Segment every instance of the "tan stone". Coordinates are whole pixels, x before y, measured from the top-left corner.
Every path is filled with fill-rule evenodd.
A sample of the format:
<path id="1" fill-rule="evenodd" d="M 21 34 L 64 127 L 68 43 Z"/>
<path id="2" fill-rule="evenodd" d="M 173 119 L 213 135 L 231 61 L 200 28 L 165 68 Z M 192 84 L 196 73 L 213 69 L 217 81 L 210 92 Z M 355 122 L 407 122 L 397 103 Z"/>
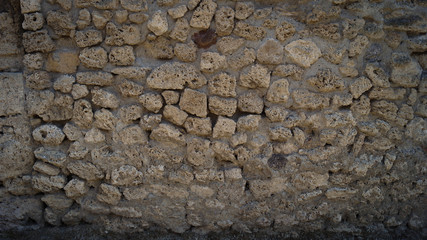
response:
<path id="1" fill-rule="evenodd" d="M 283 46 L 277 41 L 273 39 L 267 39 L 259 48 L 257 52 L 257 59 L 260 63 L 265 64 L 281 64 L 283 61 Z"/>
<path id="2" fill-rule="evenodd" d="M 278 80 L 273 82 L 268 89 L 266 99 L 271 102 L 276 103 L 285 102 L 288 100 L 289 96 L 289 89 L 288 91 L 289 86 L 289 82 L 285 79 L 280 79 Z"/>
<path id="3" fill-rule="evenodd" d="M 190 89 L 186 88 L 188 89 L 185 89 L 181 96 L 179 104 L 180 108 L 185 111 L 191 114 L 195 115 L 199 117 L 206 117 L 207 115 L 207 97 L 204 93 Z"/>
<path id="4" fill-rule="evenodd" d="M 317 61 L 320 56 L 322 55 L 320 50 L 315 43 L 309 40 L 297 40 L 292 42 L 285 46 L 285 50 L 287 54 L 288 54 L 290 59 L 300 66 L 306 68 L 310 67 L 313 63 Z"/>
<path id="5" fill-rule="evenodd" d="M 234 11 L 232 8 L 228 7 L 221 7 L 216 11 L 215 15 L 216 33 L 220 36 L 224 36 L 229 35 L 232 33 L 234 26 Z"/>
<path id="6" fill-rule="evenodd" d="M 270 73 L 267 68 L 259 64 L 258 64 L 251 66 L 247 72 L 241 73 L 239 81 L 239 85 L 248 88 L 265 88 L 269 87 L 270 83 Z"/>
<path id="7" fill-rule="evenodd" d="M 166 17 L 166 13 L 159 10 L 160 11 L 155 12 L 151 19 L 149 21 L 147 26 L 149 30 L 153 32 L 155 35 L 159 36 L 167 32 L 168 30 L 168 22 Z"/>
<path id="8" fill-rule="evenodd" d="M 135 56 L 133 51 L 133 47 L 129 46 L 126 46 L 122 47 L 115 47 L 111 48 L 109 55 L 109 62 L 114 65 L 124 66 L 127 65 L 133 65 L 135 61 Z"/>
<path id="9" fill-rule="evenodd" d="M 211 96 L 210 98 L 209 96 L 209 111 L 214 114 L 224 116 L 232 117 L 236 111 L 237 107 L 237 101 L 238 100 L 234 99 L 223 98 L 215 96 Z"/>
<path id="10" fill-rule="evenodd" d="M 47 59 L 46 66 L 46 70 L 49 71 L 63 73 L 75 73 L 80 62 L 79 61 L 78 55 L 76 51 L 70 51 L 66 50 L 64 51 L 57 51 L 50 54 L 49 55 Z"/>
<path id="11" fill-rule="evenodd" d="M 217 6 L 216 2 L 215 2 L 211 0 L 202 0 L 202 1 L 199 5 L 194 11 L 190 21 L 190 26 L 194 28 L 204 29 L 208 29 L 210 25 L 212 19 L 215 13 Z"/>
<path id="12" fill-rule="evenodd" d="M 80 60 L 83 65 L 88 68 L 102 68 L 106 65 L 108 61 L 107 57 L 107 53 L 105 49 L 101 47 L 95 47 L 91 48 L 86 48 L 81 51 L 79 57 Z"/>

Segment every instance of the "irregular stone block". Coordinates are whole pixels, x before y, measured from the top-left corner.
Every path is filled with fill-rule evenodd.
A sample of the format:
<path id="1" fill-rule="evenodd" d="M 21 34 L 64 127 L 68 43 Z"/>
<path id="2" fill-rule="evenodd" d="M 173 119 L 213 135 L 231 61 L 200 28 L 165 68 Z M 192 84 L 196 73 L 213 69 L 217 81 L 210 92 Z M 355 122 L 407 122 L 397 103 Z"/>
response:
<path id="1" fill-rule="evenodd" d="M 179 63 L 166 63 L 153 70 L 147 79 L 147 83 L 148 87 L 156 89 L 183 89 L 186 84 L 191 88 L 199 88 L 206 84 L 207 82 L 204 76 L 193 66 L 189 64 Z"/>
<path id="2" fill-rule="evenodd" d="M 65 136 L 61 129 L 54 125 L 48 124 L 39 127 L 34 130 L 32 134 L 33 134 L 34 141 L 35 140 L 47 145 L 57 145 L 61 144 L 65 137 Z"/>
<path id="3" fill-rule="evenodd" d="M 212 19 L 215 13 L 216 7 L 217 9 L 217 5 L 214 1 L 210 0 L 202 0 L 202 1 L 199 5 L 194 11 L 190 21 L 190 26 L 194 28 L 204 29 L 208 29 L 210 25 Z"/>
<path id="4" fill-rule="evenodd" d="M 21 12 L 22 14 L 26 13 L 37 12 L 41 10 L 41 0 L 21 0 L 20 2 Z"/>
<path id="5" fill-rule="evenodd" d="M 163 106 L 163 100 L 161 95 L 156 93 L 145 93 L 139 97 L 139 102 L 149 111 L 154 112 L 156 113 L 160 111 L 160 110 Z"/>
<path id="6" fill-rule="evenodd" d="M 29 14 L 24 14 L 24 20 L 22 24 L 22 28 L 25 30 L 29 30 L 34 31 L 38 30 L 42 28 L 44 24 L 44 18 L 42 14 L 40 13 L 33 13 Z"/>
<path id="7" fill-rule="evenodd" d="M 166 120 L 170 121 L 170 122 L 179 126 L 182 126 L 186 120 L 188 116 L 189 115 L 177 107 L 170 105 L 166 105 L 163 111 L 163 116 L 164 116 Z"/>
<path id="8" fill-rule="evenodd" d="M 149 30 L 153 32 L 155 35 L 159 36 L 163 34 L 168 31 L 168 22 L 166 17 L 166 13 L 160 10 L 154 13 L 152 17 L 149 21 L 147 26 Z"/>
<path id="9" fill-rule="evenodd" d="M 89 186 L 87 186 L 85 181 L 78 179 L 73 179 L 69 181 L 64 188 L 65 192 L 67 197 L 74 199 L 84 195 L 88 192 L 89 188 Z"/>
<path id="10" fill-rule="evenodd" d="M 174 53 L 178 59 L 184 62 L 194 62 L 197 58 L 197 46 L 191 40 L 191 42 L 187 44 L 179 43 L 176 44 L 174 49 Z"/>
<path id="11" fill-rule="evenodd" d="M 209 111 L 214 114 L 222 116 L 225 116 L 232 117 L 236 111 L 237 107 L 237 100 L 235 99 L 231 99 L 223 98 L 215 96 L 211 96 L 213 97 L 209 97 Z"/>
<path id="12" fill-rule="evenodd" d="M 257 92 L 251 91 L 249 91 L 239 96 L 238 101 L 238 109 L 243 112 L 247 112 L 252 113 L 261 114 L 263 110 L 264 106 L 264 102 L 262 98 L 258 96 Z"/>
<path id="13" fill-rule="evenodd" d="M 123 129 L 119 132 L 119 136 L 123 144 L 128 145 L 142 144 L 147 143 L 147 136 L 145 132 L 137 125 L 132 125 Z"/>
<path id="14" fill-rule="evenodd" d="M 24 114 L 24 94 L 23 77 L 21 73 L 0 73 L 0 116 L 4 116 L 20 114 Z"/>
<path id="15" fill-rule="evenodd" d="M 206 94 L 190 89 L 186 88 L 188 89 L 185 89 L 180 99 L 179 105 L 181 109 L 191 114 L 195 115 L 199 117 L 206 117 L 207 115 L 207 98 Z"/>
<path id="16" fill-rule="evenodd" d="M 201 57 L 200 68 L 202 72 L 211 73 L 213 73 L 219 70 L 225 69 L 227 66 L 227 62 L 226 57 L 214 52 L 202 52 Z"/>
<path id="17" fill-rule="evenodd" d="M 234 16 L 235 14 L 233 9 L 229 7 L 224 6 L 217 10 L 215 14 L 216 33 L 220 36 L 224 36 L 229 35 L 232 33 L 234 26 Z"/>
<path id="18" fill-rule="evenodd" d="M 285 79 L 280 79 L 278 80 L 273 82 L 268 89 L 266 97 L 267 101 L 275 103 L 286 103 L 289 97 L 289 92 L 288 87 L 289 89 L 289 82 Z"/>
<path id="19" fill-rule="evenodd" d="M 76 51 L 70 51 L 66 50 L 64 51 L 60 50 L 62 51 L 57 51 L 50 54 L 48 56 L 46 64 L 46 70 L 49 71 L 63 73 L 75 73 L 80 62 L 79 61 L 78 55 Z"/>
<path id="20" fill-rule="evenodd" d="M 422 70 L 418 62 L 413 59 L 408 55 L 404 53 L 392 53 L 392 71 L 390 79 L 392 82 L 404 87 L 415 87 L 419 85 Z"/>
<path id="21" fill-rule="evenodd" d="M 140 28 L 136 25 L 132 24 L 128 25 L 122 25 L 121 27 L 117 27 L 114 23 L 110 22 L 106 25 L 106 35 L 105 42 L 107 45 L 120 46 L 125 45 L 123 44 L 131 45 L 135 45 L 140 43 L 141 39 L 141 33 Z"/>
<path id="22" fill-rule="evenodd" d="M 247 40 L 254 41 L 258 41 L 262 39 L 266 36 L 266 30 L 262 27 L 254 26 L 244 22 L 240 21 L 238 22 L 237 22 L 233 32 L 237 36 L 245 38 Z"/>
<path id="23" fill-rule="evenodd" d="M 49 35 L 47 30 L 39 30 L 41 31 L 31 32 L 24 32 L 23 34 L 23 38 L 22 43 L 26 52 L 30 53 L 33 52 L 39 52 L 37 51 L 44 52 L 44 53 L 53 51 L 55 49 L 55 45 L 53 41 Z"/>
<path id="24" fill-rule="evenodd" d="M 175 144 L 181 146 L 185 145 L 185 140 L 184 135 L 180 130 L 176 128 L 171 125 L 162 123 L 163 124 L 159 124 L 159 126 L 153 129 L 150 135 L 150 138 L 157 141 L 164 143 L 170 143 Z"/>
<path id="25" fill-rule="evenodd" d="M 119 101 L 115 94 L 112 93 L 102 89 L 95 89 L 91 91 L 92 95 L 92 101 L 94 104 L 104 108 L 109 108 L 114 109 L 118 108 L 119 104 Z"/>
<path id="26" fill-rule="evenodd" d="M 116 205 L 120 202 L 121 196 L 122 195 L 118 188 L 115 186 L 110 185 L 108 184 L 102 183 L 99 188 L 98 193 L 96 196 L 97 199 L 101 202 L 103 202 L 110 205 Z"/>
<path id="27" fill-rule="evenodd" d="M 72 174 L 76 175 L 81 178 L 89 181 L 93 181 L 98 180 L 104 178 L 104 174 L 98 167 L 91 163 L 86 161 L 80 160 L 70 162 L 67 166 L 67 168 L 70 172 Z"/>
<path id="28" fill-rule="evenodd" d="M 305 90 L 294 90 L 291 94 L 293 100 L 295 105 L 300 108 L 315 109 L 319 109 L 324 108 L 329 106 L 330 102 L 330 98 L 326 96 L 323 96 L 323 95 L 310 92 L 309 91 L 304 89 Z"/>
<path id="29" fill-rule="evenodd" d="M 100 47 L 94 47 L 92 48 L 86 48 L 81 51 L 79 57 L 80 60 L 83 65 L 88 68 L 104 68 L 108 61 L 107 56 L 107 52 L 104 48 Z"/>
<path id="30" fill-rule="evenodd" d="M 310 67 L 314 62 L 316 62 L 321 55 L 321 51 L 320 50 L 315 43 L 309 40 L 297 40 L 292 42 L 285 46 L 285 50 L 287 53 L 290 59 L 300 66 L 306 68 Z"/>
<path id="31" fill-rule="evenodd" d="M 350 85 L 349 89 L 355 99 L 359 98 L 363 93 L 367 91 L 372 87 L 372 83 L 371 82 L 368 78 L 364 77 L 361 77 L 357 79 Z"/>
<path id="32" fill-rule="evenodd" d="M 208 140 L 196 137 L 192 137 L 187 143 L 187 161 L 191 164 L 195 166 L 208 166 L 212 165 L 214 157 L 214 153 L 212 149 L 210 147 L 210 141 Z"/>
<path id="33" fill-rule="evenodd" d="M 113 170 L 111 174 L 111 182 L 113 185 L 124 186 L 134 186 L 139 184 L 142 183 L 143 177 L 143 173 L 139 171 L 134 167 L 129 165 L 123 165 L 117 169 Z"/>
<path id="34" fill-rule="evenodd" d="M 232 136 L 235 132 L 236 128 L 236 123 L 234 120 L 220 116 L 218 119 L 218 120 L 213 129 L 213 138 L 228 138 Z"/>
<path id="35" fill-rule="evenodd" d="M 109 55 L 109 60 L 111 64 L 116 65 L 122 66 L 127 65 L 133 65 L 135 61 L 135 56 L 133 51 L 133 47 L 129 46 L 125 46 L 123 47 L 115 47 L 111 48 Z"/>
<path id="36" fill-rule="evenodd" d="M 77 46 L 82 48 L 87 47 L 93 46 L 103 42 L 102 32 L 97 30 L 85 30 L 83 31 L 77 31 L 74 38 Z"/>
<path id="37" fill-rule="evenodd" d="M 184 124 L 185 130 L 186 128 L 187 133 L 200 136 L 207 136 L 211 135 L 212 131 L 212 125 L 211 121 L 209 117 L 207 118 L 188 117 L 185 122 Z"/>
<path id="38" fill-rule="evenodd" d="M 232 54 L 233 53 L 241 47 L 242 47 L 245 42 L 246 41 L 242 38 L 238 38 L 227 36 L 228 37 L 223 37 L 219 39 L 216 45 L 219 52 L 224 55 Z"/>
<path id="39" fill-rule="evenodd" d="M 241 20 L 247 19 L 248 17 L 254 13 L 254 8 L 255 10 L 254 4 L 250 2 L 236 2 L 235 9 L 236 9 L 235 18 Z"/>
<path id="40" fill-rule="evenodd" d="M 273 65 L 277 64 L 281 64 L 283 61 L 283 46 L 277 41 L 273 39 L 267 39 L 259 48 L 257 52 L 257 59 L 260 63 L 265 64 L 273 64 Z"/>
<path id="41" fill-rule="evenodd" d="M 241 73 L 239 81 L 239 85 L 244 87 L 251 88 L 265 88 L 269 87 L 270 83 L 270 73 L 267 68 L 259 64 L 258 64 L 251 66 L 247 72 Z"/>
<path id="42" fill-rule="evenodd" d="M 129 11 L 135 12 L 146 11 L 148 10 L 148 8 L 146 0 L 120 0 L 120 2 L 123 8 Z"/>

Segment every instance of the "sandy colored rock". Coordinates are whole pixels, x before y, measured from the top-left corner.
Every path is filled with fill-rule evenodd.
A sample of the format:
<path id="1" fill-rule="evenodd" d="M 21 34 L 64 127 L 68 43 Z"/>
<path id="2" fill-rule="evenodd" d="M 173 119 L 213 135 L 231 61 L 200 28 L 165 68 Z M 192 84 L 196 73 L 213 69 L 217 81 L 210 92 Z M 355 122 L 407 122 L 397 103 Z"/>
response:
<path id="1" fill-rule="evenodd" d="M 188 10 L 186 5 L 179 5 L 179 6 L 172 8 L 171 7 L 168 11 L 168 13 L 173 19 L 177 19 L 183 17 Z"/>
<path id="2" fill-rule="evenodd" d="M 232 98 L 223 98 L 215 96 L 211 96 L 210 98 L 209 96 L 209 111 L 214 114 L 224 116 L 232 117 L 236 111 L 237 107 L 237 100 Z"/>
<path id="3" fill-rule="evenodd" d="M 47 59 L 46 66 L 46 70 L 49 71 L 63 73 L 75 73 L 80 62 L 79 61 L 78 55 L 76 51 L 56 51 L 50 54 L 49 54 Z"/>
<path id="4" fill-rule="evenodd" d="M 280 43 L 273 39 L 267 39 L 260 47 L 257 52 L 257 59 L 260 63 L 265 64 L 281 64 L 283 61 L 283 47 Z"/>
<path id="5" fill-rule="evenodd" d="M 105 141 L 105 136 L 100 130 L 96 128 L 92 128 L 86 133 L 84 137 L 84 141 L 89 144 L 94 144 L 101 143 Z"/>
<path id="6" fill-rule="evenodd" d="M 102 32 L 97 30 L 85 30 L 83 31 L 77 31 L 75 37 L 75 41 L 78 47 L 87 47 L 96 45 L 102 42 L 103 41 Z"/>
<path id="7" fill-rule="evenodd" d="M 256 131 L 258 128 L 261 117 L 260 115 L 256 115 L 250 114 L 239 118 L 237 122 L 237 131 L 241 132 L 250 131 Z"/>
<path id="8" fill-rule="evenodd" d="M 135 12 L 146 11 L 148 8 L 146 0 L 137 0 L 139 1 L 131 0 L 120 0 L 120 2 L 123 8 L 129 11 Z"/>
<path id="9" fill-rule="evenodd" d="M 256 57 L 256 53 L 254 49 L 248 48 L 246 48 L 241 51 L 236 52 L 228 57 L 227 62 L 228 60 L 228 66 L 233 69 L 238 70 L 255 62 Z"/>
<path id="10" fill-rule="evenodd" d="M 106 26 L 106 34 L 105 43 L 108 45 L 118 46 L 127 45 L 135 45 L 140 43 L 141 39 L 141 35 L 140 28 L 136 25 L 132 24 L 128 25 L 123 25 L 120 27 L 117 26 L 113 23 L 109 22 Z"/>
<path id="11" fill-rule="evenodd" d="M 25 30 L 29 30 L 34 31 L 38 30 L 42 28 L 44 24 L 44 18 L 42 14 L 40 13 L 33 13 L 29 14 L 24 14 L 24 20 L 22 23 L 22 28 Z"/>
<path id="12" fill-rule="evenodd" d="M 218 40 L 216 45 L 218 50 L 221 54 L 226 55 L 231 54 L 240 48 L 244 43 L 245 42 L 244 39 L 240 38 L 230 37 L 232 36 L 225 36 L 227 37 L 223 37 Z"/>
<path id="13" fill-rule="evenodd" d="M 206 117 L 207 115 L 207 97 L 204 93 L 190 89 L 186 88 L 188 89 L 185 89 L 181 96 L 179 104 L 180 108 L 185 111 L 191 114 L 195 115 L 199 117 Z"/>
<path id="14" fill-rule="evenodd" d="M 315 43 L 309 40 L 297 40 L 292 42 L 285 46 L 285 50 L 288 55 L 290 59 L 300 66 L 306 68 L 310 67 L 313 63 L 317 61 L 318 59 L 322 54 L 320 50 Z"/>
<path id="15" fill-rule="evenodd" d="M 60 173 L 60 169 L 56 167 L 49 164 L 45 163 L 41 161 L 36 161 L 33 166 L 33 170 L 34 170 L 40 173 L 51 176 L 55 176 L 59 174 Z"/>
<path id="16" fill-rule="evenodd" d="M 349 89 L 355 99 L 359 98 L 363 93 L 367 91 L 372 87 L 372 83 L 371 82 L 368 78 L 364 77 L 361 77 L 357 79 L 350 85 Z"/>
<path id="17" fill-rule="evenodd" d="M 62 175 L 56 176 L 36 175 L 32 177 L 32 184 L 33 188 L 39 191 L 47 193 L 57 191 L 60 189 L 64 188 L 66 181 L 66 177 Z"/>
<path id="18" fill-rule="evenodd" d="M 233 9 L 229 7 L 221 7 L 216 11 L 215 15 L 216 33 L 220 36 L 224 36 L 229 35 L 232 33 L 234 26 L 234 16 L 235 14 Z"/>
<path id="19" fill-rule="evenodd" d="M 114 65 L 124 66 L 127 65 L 133 65 L 135 61 L 135 56 L 133 51 L 133 47 L 129 46 L 125 46 L 123 47 L 115 47 L 111 48 L 108 58 L 109 58 L 109 62 Z"/>
<path id="20" fill-rule="evenodd" d="M 185 18 L 178 18 L 176 22 L 174 27 L 171 32 L 170 35 L 171 38 L 177 40 L 181 42 L 186 42 L 187 39 L 190 31 L 190 26 L 188 22 Z"/>
<path id="21" fill-rule="evenodd" d="M 125 106 L 120 109 L 119 111 L 119 115 L 122 122 L 127 123 L 131 123 L 136 120 L 138 120 L 141 116 L 143 111 L 142 107 L 136 104 L 132 104 L 132 105 Z"/>
<path id="22" fill-rule="evenodd" d="M 239 83 L 240 86 L 248 88 L 267 88 L 270 84 L 270 73 L 267 68 L 259 64 L 257 64 L 250 67 L 247 72 L 244 72 L 240 74 Z"/>
<path id="23" fill-rule="evenodd" d="M 35 141 L 38 141 L 46 145 L 57 145 L 61 144 L 65 137 L 65 135 L 62 131 L 61 129 L 54 125 L 47 124 L 39 127 L 35 129 L 32 133 Z"/>
<path id="24" fill-rule="evenodd" d="M 236 95 L 236 89 L 235 91 L 236 85 L 236 81 L 235 77 L 225 73 L 220 73 L 208 81 L 208 87 L 210 94 L 218 95 L 224 97 L 235 97 Z"/>
<path id="25" fill-rule="evenodd" d="M 23 62 L 26 68 L 31 69 L 38 70 L 42 68 L 44 64 L 44 56 L 40 53 L 35 53 L 33 54 L 25 54 L 23 60 Z"/>
<path id="26" fill-rule="evenodd" d="M 95 89 L 91 91 L 92 97 L 92 101 L 94 104 L 104 108 L 109 108 L 114 109 L 118 107 L 119 105 L 119 101 L 116 95 L 108 91 L 101 89 Z"/>
<path id="27" fill-rule="evenodd" d="M 220 116 L 218 119 L 218 120 L 213 129 L 213 138 L 228 138 L 232 136 L 235 132 L 236 128 L 236 123 L 234 120 Z"/>
<path id="28" fill-rule="evenodd" d="M 162 96 L 156 93 L 145 93 L 139 97 L 139 101 L 144 107 L 146 109 L 149 111 L 156 113 L 163 107 L 163 100 Z"/>
<path id="29" fill-rule="evenodd" d="M 144 91 L 144 87 L 132 81 L 126 80 L 124 80 L 118 87 L 119 91 L 123 96 L 128 97 L 135 97 L 141 95 Z"/>
<path id="30" fill-rule="evenodd" d="M 174 49 L 174 53 L 178 59 L 184 62 L 193 62 L 196 60 L 197 56 L 197 46 L 193 43 L 195 42 L 191 42 L 187 44 L 178 43 L 176 44 Z"/>
<path id="31" fill-rule="evenodd" d="M 110 205 L 117 205 L 119 202 L 121 198 L 121 193 L 117 187 L 108 184 L 102 183 L 99 188 L 98 193 L 96 196 L 96 198 L 100 201 Z"/>
<path id="32" fill-rule="evenodd" d="M 191 65 L 182 63 L 166 63 L 155 69 L 150 74 L 147 79 L 147 83 L 148 87 L 156 89 L 183 89 L 186 84 L 191 88 L 199 88 L 207 83 L 205 77 Z"/>
<path id="33" fill-rule="evenodd" d="M 227 62 L 226 57 L 214 52 L 203 52 L 201 55 L 200 69 L 202 72 L 209 73 L 213 73 L 226 68 L 227 66 Z"/>
<path id="34" fill-rule="evenodd" d="M 421 68 L 417 61 L 413 60 L 409 55 L 402 53 L 392 53 L 392 70 L 390 78 L 392 82 L 404 87 L 414 87 L 418 86 L 420 80 L 421 72 Z"/>
<path id="35" fill-rule="evenodd" d="M 104 176 L 103 172 L 97 167 L 93 164 L 92 163 L 80 160 L 76 160 L 78 161 L 73 161 L 71 162 L 67 165 L 67 169 L 73 174 L 78 176 L 83 179 L 90 181 L 99 180 L 97 179 L 102 179 Z"/>
<path id="36" fill-rule="evenodd" d="M 185 130 L 186 128 L 187 133 L 196 135 L 201 136 L 207 136 L 211 135 L 212 131 L 212 125 L 211 121 L 209 117 L 207 118 L 188 117 L 185 122 L 184 124 Z"/>
<path id="37" fill-rule="evenodd" d="M 80 61 L 85 67 L 90 68 L 104 68 L 108 61 L 107 56 L 107 52 L 104 48 L 100 47 L 94 47 L 92 48 L 86 48 L 81 51 L 79 57 Z"/>
<path id="38" fill-rule="evenodd" d="M 109 110 L 102 108 L 104 109 L 97 110 L 94 115 L 95 120 L 94 122 L 94 126 L 100 129 L 107 130 L 114 130 L 115 125 L 117 121 L 117 119 Z"/>
<path id="39" fill-rule="evenodd" d="M 365 72 L 369 78 L 371 80 L 374 87 L 390 87 L 389 77 L 383 68 L 382 68 L 376 64 L 369 63 L 366 65 Z"/>
<path id="40" fill-rule="evenodd" d="M 166 17 L 166 13 L 159 10 L 160 11 L 155 12 L 152 17 L 148 22 L 148 26 L 147 24 L 148 29 L 154 33 L 155 35 L 159 36 L 163 34 L 168 31 L 168 22 Z"/>
<path id="41" fill-rule="evenodd" d="M 21 2 L 20 0 L 21 13 L 25 13 L 36 12 L 41 10 L 41 0 L 22 0 Z"/>
<path id="42" fill-rule="evenodd" d="M 321 69 L 315 74 L 317 75 L 306 80 L 310 83 L 310 85 L 314 86 L 321 92 L 327 92 L 343 90 L 345 87 L 344 81 L 338 76 L 334 73 L 333 73 L 331 69 L 327 68 L 325 69 Z"/>
<path id="43" fill-rule="evenodd" d="M 49 11 L 47 14 L 46 21 L 56 35 L 60 36 L 69 37 L 73 37 L 75 33 L 76 25 L 75 25 L 71 15 L 68 11 L 57 10 L 59 11 Z"/>
<path id="44" fill-rule="evenodd" d="M 217 9 L 217 5 L 214 1 L 210 0 L 202 0 L 198 7 L 194 10 L 193 14 L 190 21 L 190 26 L 194 28 L 204 29 L 208 29 L 210 25 L 212 19 L 215 13 L 216 7 Z"/>
<path id="45" fill-rule="evenodd" d="M 249 91 L 239 96 L 238 101 L 238 109 L 243 112 L 247 112 L 252 113 L 261 114 L 263 110 L 264 106 L 264 102 L 262 98 L 258 96 L 257 92 L 253 91 Z"/>
<path id="46" fill-rule="evenodd" d="M 213 151 L 210 147 L 211 142 L 208 140 L 196 137 L 192 137 L 187 143 L 187 161 L 191 164 L 195 166 L 208 166 L 212 164 L 214 156 L 214 152 Z"/>
<path id="47" fill-rule="evenodd" d="M 89 93 L 89 91 L 86 85 L 74 84 L 73 84 L 71 93 L 73 97 L 73 99 L 77 100 L 78 99 L 82 98 L 88 95 Z"/>
<path id="48" fill-rule="evenodd" d="M 162 115 L 160 114 L 147 114 L 142 116 L 140 121 L 140 125 L 143 130 L 150 131 L 157 127 L 160 123 L 162 119 Z"/>
<path id="49" fill-rule="evenodd" d="M 79 11 L 78 20 L 76 21 L 77 29 L 82 30 L 86 28 L 91 22 L 91 14 L 87 9 L 83 9 Z"/>
<path id="50" fill-rule="evenodd" d="M 350 41 L 349 52 L 349 56 L 352 57 L 356 56 L 360 54 L 365 50 L 369 43 L 369 39 L 365 36 L 363 35 L 358 35 L 351 43 Z"/>
<path id="51" fill-rule="evenodd" d="M 182 126 L 186 120 L 188 116 L 188 114 L 177 107 L 176 107 L 172 105 L 166 105 L 163 111 L 163 114 L 164 118 L 174 124 L 179 125 L 177 126 Z"/>
<path id="52" fill-rule="evenodd" d="M 266 97 L 267 101 L 269 101 L 275 103 L 285 102 L 288 100 L 289 96 L 289 89 L 288 91 L 289 86 L 289 82 L 285 79 L 280 79 L 278 80 L 273 82 L 268 89 Z"/>
<path id="53" fill-rule="evenodd" d="M 168 91 L 163 91 L 161 95 L 162 95 L 166 103 L 167 104 L 171 105 L 176 104 L 179 102 L 180 95 L 179 92 L 175 91 L 166 90 Z"/>
<path id="54" fill-rule="evenodd" d="M 68 75 L 63 75 L 56 79 L 53 85 L 53 88 L 58 91 L 60 91 L 64 93 L 70 93 L 73 85 L 76 80 L 74 76 Z"/>
<path id="55" fill-rule="evenodd" d="M 183 133 L 179 130 L 171 125 L 163 123 L 162 122 L 159 126 L 153 129 L 150 135 L 150 138 L 157 141 L 167 144 L 167 143 L 174 144 L 181 146 L 185 145 L 185 139 Z"/>
<path id="56" fill-rule="evenodd" d="M 285 107 L 281 106 L 272 106 L 268 108 L 266 108 L 265 112 L 268 119 L 272 122 L 280 122 L 284 121 L 287 116 L 288 116 L 289 112 Z"/>
<path id="57" fill-rule="evenodd" d="M 293 101 L 294 99 L 294 104 L 296 104 L 299 108 L 316 109 L 327 107 L 329 106 L 330 102 L 330 101 L 329 97 L 323 96 L 323 95 L 310 92 L 307 90 L 294 90 L 291 94 Z"/>
<path id="58" fill-rule="evenodd" d="M 290 23 L 285 21 L 286 22 L 282 22 L 279 26 L 276 27 L 275 32 L 276 35 L 275 35 L 278 40 L 282 42 L 286 41 L 286 40 L 294 35 L 296 31 L 294 26 Z"/>
<path id="59" fill-rule="evenodd" d="M 254 26 L 244 22 L 240 21 L 236 23 L 233 33 L 238 36 L 241 37 L 245 38 L 247 40 L 254 41 L 258 41 L 265 37 L 266 35 L 266 30 L 262 27 Z"/>
<path id="60" fill-rule="evenodd" d="M 237 2 L 235 6 L 236 11 L 235 15 L 236 19 L 242 20 L 246 19 L 251 15 L 253 14 L 254 10 L 254 4 L 250 2 Z"/>
<path id="61" fill-rule="evenodd" d="M 26 87 L 29 88 L 35 89 L 37 90 L 41 90 L 45 89 L 50 88 L 52 84 L 51 82 L 51 78 L 48 72 L 44 71 L 36 71 L 32 73 L 26 76 L 25 75 Z"/>

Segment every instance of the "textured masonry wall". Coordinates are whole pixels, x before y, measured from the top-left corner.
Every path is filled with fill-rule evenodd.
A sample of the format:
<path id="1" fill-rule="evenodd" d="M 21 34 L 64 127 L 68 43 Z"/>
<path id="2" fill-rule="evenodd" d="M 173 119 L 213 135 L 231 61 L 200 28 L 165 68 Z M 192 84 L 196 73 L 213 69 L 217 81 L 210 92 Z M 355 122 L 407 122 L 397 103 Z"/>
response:
<path id="1" fill-rule="evenodd" d="M 159 228 L 181 233 L 188 231 L 204 232 L 231 230 L 246 232 L 324 232 L 357 234 L 413 230 L 426 232 L 427 119 L 427 1 L 357 0 L 287 1 L 135 0 L 21 0 L 11 1 L 0 10 L 0 230 L 27 229 L 35 226 L 92 224 L 110 231 L 131 232 Z"/>

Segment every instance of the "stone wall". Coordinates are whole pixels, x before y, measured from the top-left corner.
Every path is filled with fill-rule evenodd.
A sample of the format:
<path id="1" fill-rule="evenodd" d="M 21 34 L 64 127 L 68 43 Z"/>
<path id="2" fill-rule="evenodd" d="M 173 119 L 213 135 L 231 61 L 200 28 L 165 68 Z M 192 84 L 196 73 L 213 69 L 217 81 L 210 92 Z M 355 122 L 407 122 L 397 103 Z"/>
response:
<path id="1" fill-rule="evenodd" d="M 290 233 L 325 232 L 358 234 L 371 233 L 426 232 L 427 140 L 427 1 L 381 0 L 264 1 L 164 0 L 20 0 L 1 7 L 0 19 L 0 230 L 5 230 L 52 226 L 91 224 L 110 231 L 129 232 L 164 229 L 179 233 L 191 231 L 202 233 L 232 230 L 243 232 L 285 232 Z"/>

